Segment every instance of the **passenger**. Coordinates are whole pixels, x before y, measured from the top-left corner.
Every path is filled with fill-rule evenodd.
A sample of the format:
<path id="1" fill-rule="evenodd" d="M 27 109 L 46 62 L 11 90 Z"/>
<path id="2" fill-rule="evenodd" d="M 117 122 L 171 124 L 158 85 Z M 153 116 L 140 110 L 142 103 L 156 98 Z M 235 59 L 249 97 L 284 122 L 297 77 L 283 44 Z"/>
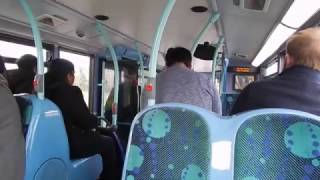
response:
<path id="1" fill-rule="evenodd" d="M 189 104 L 199 106 L 208 110 L 221 114 L 221 102 L 218 94 L 211 80 L 203 74 L 192 71 L 191 68 L 192 57 L 190 51 L 182 47 L 177 47 L 168 49 L 165 59 L 166 63 L 167 69 L 162 72 L 157 76 L 156 81 L 156 103 L 176 102 L 181 103 Z"/>
<path id="2" fill-rule="evenodd" d="M 118 117 L 119 121 L 124 122 L 132 122 L 132 121 L 137 113 L 137 105 L 138 101 L 137 92 L 137 75 L 135 71 L 125 68 L 123 71 L 124 77 L 123 81 L 119 86 L 118 108 Z M 114 94 L 114 89 L 112 89 L 108 98 L 107 99 L 105 107 L 105 117 L 109 120 L 113 119 L 112 118 L 112 106 Z"/>
<path id="3" fill-rule="evenodd" d="M 27 54 L 23 56 L 17 61 L 17 64 L 19 69 L 18 70 L 14 70 L 8 71 L 8 76 L 9 86 L 13 94 L 25 93 L 29 93 L 29 94 L 33 93 L 33 83 L 34 77 L 36 73 L 37 59 L 34 55 Z"/>
<path id="4" fill-rule="evenodd" d="M 74 67 L 72 63 L 63 59 L 57 59 L 50 62 L 46 76 L 46 97 L 51 100 L 60 108 L 63 115 L 70 145 L 70 155 L 72 159 L 88 157 L 97 154 L 101 154 L 103 159 L 103 171 L 101 175 L 101 179 L 120 179 L 121 174 L 121 170 L 119 167 L 120 160 L 117 158 L 115 145 L 111 137 L 102 136 L 97 130 L 98 120 L 94 115 L 90 114 L 89 110 L 84 100 L 83 95 L 79 87 L 73 85 L 75 77 L 74 76 Z"/>
<path id="5" fill-rule="evenodd" d="M 287 43 L 285 59 L 285 70 L 280 75 L 275 78 L 252 83 L 245 88 L 237 100 L 233 108 L 231 113 L 234 114 L 245 111 L 263 108 L 284 108 L 298 110 L 318 115 L 320 115 L 320 98 L 318 98 L 320 93 L 320 28 L 310 28 L 299 32 L 290 37 Z"/>
<path id="6" fill-rule="evenodd" d="M 21 123 L 21 119 L 17 103 L 11 92 L 8 87 L 7 82 L 3 75 L 0 74 L 0 134 L 0 165 L 1 179 L 8 180 L 21 180 L 24 178 L 25 168 L 25 142 Z"/>

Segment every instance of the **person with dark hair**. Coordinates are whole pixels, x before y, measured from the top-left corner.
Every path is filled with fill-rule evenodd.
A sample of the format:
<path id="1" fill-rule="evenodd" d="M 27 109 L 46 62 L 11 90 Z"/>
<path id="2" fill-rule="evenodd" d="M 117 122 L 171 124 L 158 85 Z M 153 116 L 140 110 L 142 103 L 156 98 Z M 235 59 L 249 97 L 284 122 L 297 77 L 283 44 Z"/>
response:
<path id="1" fill-rule="evenodd" d="M 178 47 L 174 48 L 169 48 L 165 57 L 167 69 L 162 72 L 157 76 L 156 81 L 156 103 L 174 102 L 194 105 L 199 106 L 208 110 L 221 114 L 221 101 L 217 92 L 211 80 L 203 74 L 195 72 L 191 70 L 192 58 L 190 51 L 182 47 Z"/>
<path id="2" fill-rule="evenodd" d="M 21 57 L 17 62 L 18 67 L 19 69 L 18 70 L 14 70 L 8 71 L 8 78 L 9 86 L 13 94 L 25 93 L 29 93 L 29 94 L 33 93 L 33 83 L 34 77 L 36 73 L 37 62 L 37 58 L 35 56 L 28 54 L 26 54 Z"/>
<path id="3" fill-rule="evenodd" d="M 48 71 L 45 77 L 45 96 L 56 104 L 60 109 L 63 115 L 68 137 L 70 148 L 70 155 L 72 159 L 88 157 L 97 154 L 101 154 L 103 161 L 103 171 L 101 175 L 101 179 L 120 179 L 121 174 L 120 161 L 117 156 L 116 149 L 113 139 L 110 137 L 100 135 L 100 134 L 97 128 L 99 119 L 90 113 L 88 108 L 85 102 L 80 88 L 73 85 L 75 77 L 74 76 L 74 67 L 72 63 L 63 59 L 54 59 L 48 65 Z"/>

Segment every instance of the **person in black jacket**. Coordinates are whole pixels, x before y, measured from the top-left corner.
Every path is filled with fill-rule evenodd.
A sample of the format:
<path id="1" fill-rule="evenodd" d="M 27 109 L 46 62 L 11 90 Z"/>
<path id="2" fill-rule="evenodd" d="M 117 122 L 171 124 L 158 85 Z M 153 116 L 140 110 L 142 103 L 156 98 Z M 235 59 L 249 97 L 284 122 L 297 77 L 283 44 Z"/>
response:
<path id="1" fill-rule="evenodd" d="M 28 54 L 26 54 L 21 57 L 17 62 L 17 64 L 19 68 L 18 70 L 14 70 L 8 71 L 8 80 L 9 86 L 13 94 L 25 93 L 29 93 L 29 94 L 33 93 L 33 83 L 34 77 L 36 73 L 37 62 L 37 58 L 35 56 Z"/>
<path id="2" fill-rule="evenodd" d="M 137 105 L 138 101 L 137 88 L 137 75 L 135 71 L 131 69 L 124 68 L 123 73 L 124 71 L 124 78 L 123 82 L 119 85 L 118 109 L 118 118 L 119 122 L 132 122 L 134 118 L 137 113 Z M 112 89 L 109 96 L 108 97 L 105 106 L 105 116 L 108 120 L 112 121 L 112 106 L 114 95 L 114 89 Z"/>
<path id="3" fill-rule="evenodd" d="M 231 112 L 231 114 L 262 108 L 284 108 L 298 110 L 311 113 L 316 115 L 320 115 L 320 100 L 319 96 L 320 92 L 320 28 L 309 28 L 293 35 L 287 42 L 285 61 L 285 70 L 277 77 L 252 83 L 245 88 L 237 100 Z"/>
<path id="4" fill-rule="evenodd" d="M 97 154 L 101 154 L 103 159 L 103 171 L 101 175 L 101 179 L 120 179 L 121 171 L 118 164 L 120 163 L 116 153 L 116 149 L 112 137 L 103 136 L 97 131 L 98 120 L 95 116 L 91 114 L 84 100 L 83 95 L 79 87 L 73 86 L 74 78 L 74 67 L 72 63 L 63 59 L 56 59 L 49 63 L 48 71 L 45 78 L 46 86 L 46 97 L 54 102 L 60 109 L 64 118 L 66 128 L 70 147 L 70 155 L 72 159 L 88 157 Z"/>

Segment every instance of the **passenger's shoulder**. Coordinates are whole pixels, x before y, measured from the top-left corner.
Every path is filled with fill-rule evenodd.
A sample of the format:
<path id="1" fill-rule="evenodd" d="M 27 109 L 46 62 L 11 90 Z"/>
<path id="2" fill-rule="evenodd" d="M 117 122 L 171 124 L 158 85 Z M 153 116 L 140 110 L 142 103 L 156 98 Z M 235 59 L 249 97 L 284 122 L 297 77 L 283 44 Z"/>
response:
<path id="1" fill-rule="evenodd" d="M 70 89 L 75 92 L 77 93 L 81 93 L 82 95 L 82 92 L 80 88 L 81 87 L 75 86 L 70 86 Z"/>
<path id="2" fill-rule="evenodd" d="M 202 82 L 206 83 L 207 85 L 209 82 L 210 87 L 212 84 L 213 86 L 211 77 L 202 73 L 196 72 L 194 72 L 194 76 L 198 77 L 198 79 Z"/>
<path id="3" fill-rule="evenodd" d="M 276 78 L 266 79 L 265 79 L 253 82 L 254 83 L 249 83 L 254 87 L 260 87 L 267 86 L 271 85 L 271 86 L 279 81 L 280 81 L 279 77 L 274 77 Z"/>

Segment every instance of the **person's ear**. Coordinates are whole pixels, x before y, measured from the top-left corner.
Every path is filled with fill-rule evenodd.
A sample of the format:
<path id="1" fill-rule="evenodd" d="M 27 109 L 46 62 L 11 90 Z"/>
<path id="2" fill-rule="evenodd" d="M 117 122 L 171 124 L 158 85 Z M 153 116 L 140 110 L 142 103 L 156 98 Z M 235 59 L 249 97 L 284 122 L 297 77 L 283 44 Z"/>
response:
<path id="1" fill-rule="evenodd" d="M 293 57 L 288 54 L 286 54 L 285 57 L 285 66 L 284 64 L 285 69 L 287 69 L 293 66 L 294 64 L 295 66 L 295 62 L 293 58 Z"/>

